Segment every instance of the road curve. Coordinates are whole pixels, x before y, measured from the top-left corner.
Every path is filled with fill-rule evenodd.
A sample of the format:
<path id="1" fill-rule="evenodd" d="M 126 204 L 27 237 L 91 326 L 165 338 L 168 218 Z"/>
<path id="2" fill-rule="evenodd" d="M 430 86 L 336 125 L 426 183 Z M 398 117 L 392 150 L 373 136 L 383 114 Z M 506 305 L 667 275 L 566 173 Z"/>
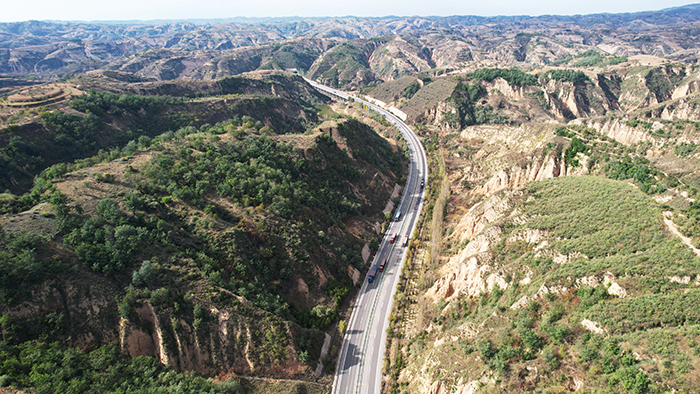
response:
<path id="1" fill-rule="evenodd" d="M 356 299 L 351 317 L 348 323 L 335 373 L 332 394 L 373 394 L 381 392 L 382 369 L 383 359 L 386 343 L 386 331 L 393 302 L 393 297 L 405 259 L 407 250 L 404 244 L 412 235 L 421 210 L 425 192 L 420 181 L 427 182 L 427 160 L 424 149 L 417 136 L 408 125 L 388 111 L 374 104 L 304 78 L 310 85 L 325 94 L 361 103 L 383 116 L 401 132 L 407 142 L 410 154 L 409 173 L 401 200 L 395 212 L 401 211 L 401 215 L 398 220 L 394 217 L 388 228 L 372 263 L 377 265 L 386 259 L 386 267 L 383 273 L 378 273 L 371 284 L 365 278 Z M 396 234 L 396 241 L 391 244 L 390 239 Z"/>

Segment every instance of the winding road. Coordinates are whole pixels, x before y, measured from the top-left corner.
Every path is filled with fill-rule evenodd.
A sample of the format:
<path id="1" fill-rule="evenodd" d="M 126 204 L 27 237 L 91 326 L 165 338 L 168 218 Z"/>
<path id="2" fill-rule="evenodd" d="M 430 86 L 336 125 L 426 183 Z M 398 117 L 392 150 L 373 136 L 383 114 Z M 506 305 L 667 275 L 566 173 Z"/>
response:
<path id="1" fill-rule="evenodd" d="M 384 272 L 377 274 L 371 284 L 365 278 L 356 299 L 351 317 L 348 323 L 335 373 L 332 394 L 372 394 L 381 392 L 382 366 L 386 343 L 386 331 L 393 302 L 393 296 L 398 283 L 407 252 L 405 244 L 412 235 L 421 211 L 425 192 L 421 182 L 427 182 L 427 159 L 422 145 L 413 130 L 392 113 L 370 102 L 354 97 L 311 80 L 304 79 L 312 86 L 323 93 L 332 96 L 361 103 L 383 116 L 401 132 L 407 142 L 410 155 L 409 173 L 402 197 L 397 209 L 401 214 L 397 221 L 395 216 L 388 228 L 372 263 L 378 265 L 386 258 L 386 267 Z M 396 241 L 392 243 L 391 238 L 395 236 Z"/>

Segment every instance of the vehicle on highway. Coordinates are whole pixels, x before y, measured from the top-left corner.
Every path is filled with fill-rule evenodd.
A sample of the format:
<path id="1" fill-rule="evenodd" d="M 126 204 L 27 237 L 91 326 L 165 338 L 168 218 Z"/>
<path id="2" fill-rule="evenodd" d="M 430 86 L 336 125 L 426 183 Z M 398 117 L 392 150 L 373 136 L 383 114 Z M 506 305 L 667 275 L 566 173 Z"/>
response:
<path id="1" fill-rule="evenodd" d="M 388 259 L 384 258 L 379 266 L 378 271 L 379 272 L 383 272 L 383 271 L 385 267 L 386 261 Z"/>
<path id="2" fill-rule="evenodd" d="M 424 187 L 424 180 L 421 180 L 420 186 L 422 190 Z"/>
<path id="3" fill-rule="evenodd" d="M 409 238 L 409 237 L 410 236 L 406 235 L 405 241 L 403 245 L 404 247 L 408 246 Z"/>
<path id="4" fill-rule="evenodd" d="M 371 283 L 372 283 L 373 280 L 375 275 L 376 275 L 378 269 L 376 263 L 371 269 L 369 272 L 368 278 L 368 282 Z"/>
<path id="5" fill-rule="evenodd" d="M 351 103 L 366 106 L 397 126 L 398 131 L 403 134 L 409 149 L 409 157 L 416 170 L 410 173 L 405 185 L 407 193 L 403 194 L 401 202 L 393 213 L 395 218 L 400 207 L 404 216 L 398 215 L 399 223 L 406 222 L 400 228 L 388 229 L 378 252 L 378 259 L 372 262 L 373 268 L 367 276 L 372 283 L 364 288 L 364 294 L 359 294 L 340 349 L 334 375 L 332 394 L 371 394 L 381 392 L 383 376 L 382 370 L 386 336 L 386 330 L 389 324 L 389 316 L 391 312 L 392 294 L 399 283 L 401 267 L 405 256 L 406 248 L 394 248 L 401 242 L 397 241 L 400 231 L 405 234 L 412 234 L 421 211 L 427 180 L 427 158 L 418 138 L 413 131 L 398 118 L 387 111 L 370 103 L 312 81 L 307 80 L 310 84 L 323 93 Z M 387 284 L 381 286 L 372 284 L 375 278 Z M 386 265 L 391 262 L 398 270 L 389 270 Z M 384 262 L 384 271 L 379 271 L 380 262 Z M 416 190 L 416 182 L 420 185 L 422 179 L 424 184 Z M 384 244 L 387 238 L 391 241 L 391 245 Z M 393 217 L 389 216 L 389 221 L 396 222 Z"/>
<path id="6" fill-rule="evenodd" d="M 401 211 L 399 211 L 401 210 L 397 211 L 395 218 L 396 222 L 397 221 L 400 219 L 401 215 Z"/>

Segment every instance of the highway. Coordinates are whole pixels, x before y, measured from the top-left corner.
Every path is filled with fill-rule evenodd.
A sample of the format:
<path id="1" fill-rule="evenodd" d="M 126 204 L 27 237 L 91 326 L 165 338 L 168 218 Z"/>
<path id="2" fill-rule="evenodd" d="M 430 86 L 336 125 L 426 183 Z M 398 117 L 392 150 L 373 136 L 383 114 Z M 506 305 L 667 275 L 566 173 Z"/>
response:
<path id="1" fill-rule="evenodd" d="M 382 115 L 401 132 L 408 144 L 410 155 L 409 172 L 400 203 L 394 211 L 394 215 L 372 263 L 378 265 L 386 258 L 386 267 L 384 272 L 377 274 L 371 284 L 365 277 L 356 299 L 350 320 L 348 322 L 335 374 L 332 394 L 373 394 L 381 392 L 383 358 L 386 345 L 386 331 L 393 302 L 393 297 L 406 256 L 407 249 L 404 245 L 412 235 L 421 211 L 425 192 L 420 181 L 427 183 L 427 159 L 423 147 L 415 133 L 400 119 L 388 111 L 374 104 L 307 79 L 308 83 L 323 93 L 364 104 L 374 111 Z M 402 213 L 397 221 L 395 217 L 397 211 Z M 396 238 L 394 243 L 389 242 L 395 234 Z"/>

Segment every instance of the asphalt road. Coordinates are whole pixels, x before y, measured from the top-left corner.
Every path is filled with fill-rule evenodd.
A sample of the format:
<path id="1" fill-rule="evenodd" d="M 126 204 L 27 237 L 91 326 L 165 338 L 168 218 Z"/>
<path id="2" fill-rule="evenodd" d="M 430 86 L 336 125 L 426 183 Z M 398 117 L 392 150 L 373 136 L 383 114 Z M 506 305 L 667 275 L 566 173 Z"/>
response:
<path id="1" fill-rule="evenodd" d="M 332 394 L 368 393 L 372 394 L 381 392 L 382 366 L 386 343 L 386 331 L 393 302 L 393 297 L 406 255 L 406 236 L 411 237 L 422 208 L 424 190 L 421 186 L 421 180 L 427 183 L 427 161 L 425 152 L 417 136 L 405 123 L 385 109 L 368 102 L 307 79 L 306 81 L 321 92 L 364 104 L 380 114 L 397 127 L 407 141 L 410 153 L 410 162 L 409 173 L 402 197 L 397 209 L 402 213 L 398 220 L 394 218 L 387 230 L 372 264 L 380 264 L 385 257 L 387 261 L 385 271 L 377 274 L 371 284 L 365 278 L 355 302 L 352 314 L 348 323 L 334 377 Z M 395 234 L 397 238 L 393 244 L 389 241 Z"/>

